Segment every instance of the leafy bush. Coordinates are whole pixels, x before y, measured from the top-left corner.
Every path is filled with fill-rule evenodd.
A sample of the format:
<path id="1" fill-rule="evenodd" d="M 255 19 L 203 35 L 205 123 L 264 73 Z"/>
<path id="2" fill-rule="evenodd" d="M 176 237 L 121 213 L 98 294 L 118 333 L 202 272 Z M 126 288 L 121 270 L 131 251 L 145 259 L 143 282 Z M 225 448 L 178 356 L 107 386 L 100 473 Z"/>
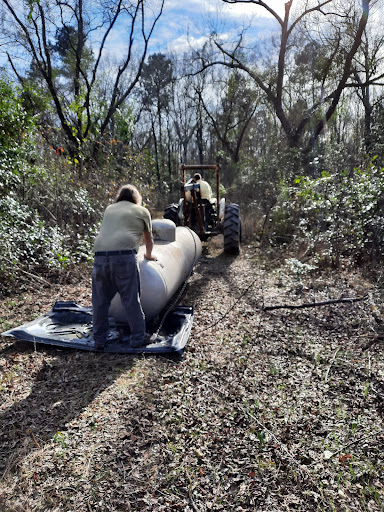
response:
<path id="1" fill-rule="evenodd" d="M 21 195 L 24 193 L 23 188 L 31 176 L 32 180 L 36 169 L 31 163 L 34 159 L 34 146 L 33 142 L 34 132 L 34 117 L 28 114 L 23 108 L 19 91 L 13 87 L 11 83 L 7 82 L 4 78 L 0 77 L 0 171 L 1 175 L 0 188 L 0 195 L 6 195 L 11 190 L 17 191 Z"/>
<path id="2" fill-rule="evenodd" d="M 23 107 L 20 93 L 11 82 L 0 76 L 0 143 L 3 148 L 11 148 L 19 146 L 28 139 L 28 135 L 34 127 L 34 117 L 29 114 Z"/>
<path id="3" fill-rule="evenodd" d="M 78 180 L 74 179 L 74 172 L 60 152 L 48 147 L 34 127 L 34 120 L 23 108 L 20 92 L 0 78 L 0 247 L 0 283 L 8 291 L 13 287 L 19 286 L 25 272 L 38 274 L 56 273 L 70 264 L 89 260 L 92 253 L 92 238 L 99 215 L 93 206 L 86 188 Z"/>
<path id="4" fill-rule="evenodd" d="M 0 199 L 0 237 L 1 241 L 0 248 L 0 275 L 3 281 L 15 281 L 19 270 L 35 271 L 44 268 L 56 269 L 61 267 L 67 254 L 64 243 L 64 239 L 58 228 L 46 226 L 37 213 L 33 211 L 26 205 L 22 205 L 13 196 L 9 195 Z"/>
<path id="5" fill-rule="evenodd" d="M 323 255 L 329 257 L 335 266 L 339 264 L 341 258 L 345 257 L 359 264 L 369 261 L 375 262 L 383 260 L 384 226 L 384 170 L 375 166 L 373 162 L 364 167 L 332 174 L 324 172 L 320 178 L 299 177 L 295 178 L 295 186 L 283 189 L 273 219 L 273 227 L 270 234 L 271 242 L 277 242 L 282 232 L 289 233 L 289 225 L 292 232 L 292 241 L 299 242 L 305 241 L 312 251 L 321 250 Z"/>

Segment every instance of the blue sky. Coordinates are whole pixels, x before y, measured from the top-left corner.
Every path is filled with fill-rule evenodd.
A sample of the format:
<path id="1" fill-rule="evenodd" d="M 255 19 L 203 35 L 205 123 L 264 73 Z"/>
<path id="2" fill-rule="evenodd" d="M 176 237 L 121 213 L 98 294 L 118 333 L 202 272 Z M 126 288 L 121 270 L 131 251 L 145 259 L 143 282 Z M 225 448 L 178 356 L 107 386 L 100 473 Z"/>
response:
<path id="1" fill-rule="evenodd" d="M 253 33 L 263 34 L 279 27 L 277 23 L 264 8 L 248 3 L 240 3 L 233 5 L 226 4 L 220 0 L 166 0 L 163 14 L 158 24 L 153 38 L 152 45 L 179 52 L 188 47 L 188 40 L 199 47 L 214 27 L 224 38 L 228 37 L 233 30 L 237 34 L 245 23 L 247 26 L 252 18 Z M 268 5 L 276 10 L 278 14 L 282 16 L 284 12 L 284 4 L 286 0 L 268 0 Z"/>
<path id="2" fill-rule="evenodd" d="M 150 42 L 149 53 L 171 51 L 179 54 L 191 47 L 198 49 L 203 45 L 210 33 L 214 30 L 224 39 L 230 38 L 234 35 L 236 36 L 244 25 L 248 26 L 251 20 L 252 28 L 251 35 L 256 38 L 265 37 L 272 31 L 280 29 L 277 22 L 264 8 L 248 3 L 239 3 L 231 6 L 220 0 L 165 0 L 163 13 L 158 22 Z M 108 46 L 112 54 L 118 55 L 120 47 L 125 47 L 125 40 L 119 33 L 114 34 Z M 286 0 L 268 0 L 268 5 L 275 9 L 281 17 L 284 12 L 284 4 Z M 159 0 L 154 0 L 154 5 L 158 4 Z"/>
<path id="3" fill-rule="evenodd" d="M 223 40 L 236 40 L 238 34 L 244 25 L 252 27 L 248 35 L 256 40 L 268 36 L 271 32 L 279 29 L 277 22 L 264 8 L 248 3 L 240 3 L 232 5 L 227 4 L 221 0 L 165 0 L 163 13 L 158 22 L 150 42 L 149 53 L 164 52 L 182 53 L 192 47 L 196 49 L 201 48 L 211 32 L 216 31 Z M 113 58 L 118 58 L 126 53 L 128 31 L 123 30 L 126 22 L 122 21 L 110 35 L 107 45 L 107 55 Z M 279 15 L 283 16 L 285 0 L 267 0 L 268 5 L 276 10 Z M 7 66 L 3 51 L 9 47 L 0 48 L 0 64 Z M 162 0 L 152 0 L 154 13 Z M 21 58 L 18 62 L 18 66 L 28 65 L 30 59 L 26 59 L 24 65 Z M 99 44 L 95 44 L 96 52 Z M 101 33 L 96 33 L 100 38 Z M 148 2 L 148 7 L 152 4 Z"/>

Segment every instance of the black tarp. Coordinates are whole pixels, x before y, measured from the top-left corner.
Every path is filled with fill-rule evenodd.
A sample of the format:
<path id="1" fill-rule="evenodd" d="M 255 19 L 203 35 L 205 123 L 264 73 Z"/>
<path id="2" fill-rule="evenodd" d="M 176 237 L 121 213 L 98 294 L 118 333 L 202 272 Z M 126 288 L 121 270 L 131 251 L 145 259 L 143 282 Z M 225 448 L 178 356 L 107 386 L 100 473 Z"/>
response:
<path id="1" fill-rule="evenodd" d="M 11 336 L 17 339 L 34 343 L 40 343 L 91 351 L 95 350 L 94 341 L 92 337 L 92 308 L 79 306 L 76 302 L 68 301 L 57 301 L 48 313 L 28 323 L 2 333 L 3 336 Z M 175 352 L 181 354 L 188 340 L 193 322 L 193 307 L 179 306 L 167 315 L 159 335 L 154 342 L 140 348 L 133 348 L 129 346 L 129 329 L 127 325 L 117 323 L 110 317 L 110 334 L 104 352 L 111 353 L 168 353 Z M 146 332 L 146 337 L 148 341 L 156 331 L 154 327 Z"/>

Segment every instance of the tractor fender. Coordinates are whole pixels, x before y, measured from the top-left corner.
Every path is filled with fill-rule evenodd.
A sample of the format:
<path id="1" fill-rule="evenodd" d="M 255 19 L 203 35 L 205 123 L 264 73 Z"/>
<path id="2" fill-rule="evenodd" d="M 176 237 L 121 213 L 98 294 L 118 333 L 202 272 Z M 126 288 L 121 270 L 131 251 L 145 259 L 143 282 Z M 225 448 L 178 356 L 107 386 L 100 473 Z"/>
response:
<path id="1" fill-rule="evenodd" d="M 224 219 L 225 213 L 225 207 L 226 203 L 225 198 L 221 198 L 219 205 L 219 222 L 222 223 Z"/>
<path id="2" fill-rule="evenodd" d="M 182 198 L 179 199 L 178 208 L 178 216 L 180 224 L 178 224 L 179 226 L 182 222 L 183 216 L 183 209 L 184 199 Z"/>

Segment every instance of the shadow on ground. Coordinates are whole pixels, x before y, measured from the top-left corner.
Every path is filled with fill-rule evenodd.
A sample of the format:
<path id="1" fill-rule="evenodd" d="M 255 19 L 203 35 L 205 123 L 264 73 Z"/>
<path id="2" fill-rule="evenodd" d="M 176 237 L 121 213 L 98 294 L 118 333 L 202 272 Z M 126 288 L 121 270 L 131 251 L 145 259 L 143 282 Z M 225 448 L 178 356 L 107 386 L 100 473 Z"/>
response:
<path id="1" fill-rule="evenodd" d="M 39 347 L 36 352 L 43 356 L 43 360 L 32 381 L 32 387 L 26 398 L 17 402 L 11 407 L 3 412 L 0 417 L 0 475 L 4 476 L 17 468 L 25 456 L 33 450 L 41 447 L 58 432 L 66 431 L 66 424 L 76 417 L 124 371 L 130 370 L 134 363 L 134 357 L 129 355 L 98 354 L 67 349 L 62 350 L 48 347 Z M 30 359 L 30 372 L 34 373 L 34 351 L 29 343 L 17 342 L 2 351 L 1 356 L 7 360 L 19 353 Z"/>

